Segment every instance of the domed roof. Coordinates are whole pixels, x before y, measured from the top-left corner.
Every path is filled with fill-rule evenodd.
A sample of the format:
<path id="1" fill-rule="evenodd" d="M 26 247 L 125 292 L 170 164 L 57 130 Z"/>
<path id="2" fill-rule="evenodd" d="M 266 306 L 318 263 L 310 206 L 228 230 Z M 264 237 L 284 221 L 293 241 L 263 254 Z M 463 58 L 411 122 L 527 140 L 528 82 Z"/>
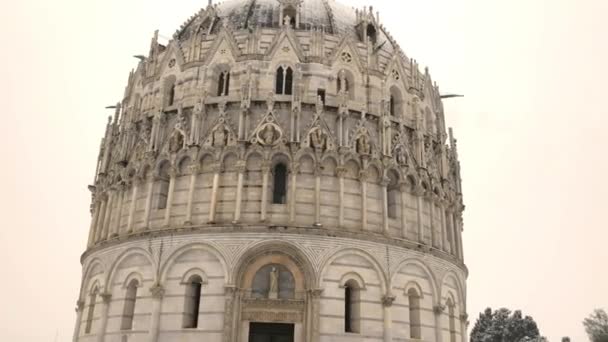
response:
<path id="1" fill-rule="evenodd" d="M 311 29 L 322 30 L 329 34 L 342 35 L 356 35 L 357 17 L 357 11 L 352 7 L 337 2 L 333 0 L 228 0 L 212 6 L 216 15 L 234 30 L 279 27 L 281 23 L 281 5 L 288 6 L 299 6 L 299 22 L 298 29 Z M 210 11 L 206 10 L 201 12 L 190 19 L 179 33 L 180 37 L 189 37 L 192 29 L 197 26 L 192 24 L 200 21 Z"/>
<path id="2" fill-rule="evenodd" d="M 303 0 L 300 4 L 300 28 L 325 28 L 327 32 L 336 33 L 342 33 L 347 30 L 352 30 L 356 24 L 356 16 L 353 8 L 337 3 L 332 0 Z M 277 26 L 280 22 L 280 7 L 281 3 L 277 0 L 230 0 L 219 4 L 220 17 L 228 17 L 233 27 L 241 29 L 251 27 L 268 27 Z M 296 4 L 297 1 L 290 1 Z"/>

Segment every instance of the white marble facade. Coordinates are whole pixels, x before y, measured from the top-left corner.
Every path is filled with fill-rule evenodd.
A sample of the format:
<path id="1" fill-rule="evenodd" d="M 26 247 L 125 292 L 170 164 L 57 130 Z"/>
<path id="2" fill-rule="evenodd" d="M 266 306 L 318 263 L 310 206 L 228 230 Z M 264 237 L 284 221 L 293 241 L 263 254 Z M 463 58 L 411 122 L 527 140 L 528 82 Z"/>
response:
<path id="1" fill-rule="evenodd" d="M 87 249 L 82 258 L 83 276 L 74 341 L 210 341 L 243 342 L 253 340 L 259 324 L 278 324 L 292 331 L 292 341 L 466 341 L 466 271 L 462 248 L 462 198 L 456 140 L 446 129 L 440 93 L 427 71 L 420 72 L 414 59 L 407 58 L 370 8 L 355 10 L 330 0 L 234 0 L 206 7 L 187 21 L 167 44 L 161 44 L 156 33 L 148 55 L 130 75 L 125 94 L 108 126 L 102 142 L 92 194 L 92 219 Z"/>

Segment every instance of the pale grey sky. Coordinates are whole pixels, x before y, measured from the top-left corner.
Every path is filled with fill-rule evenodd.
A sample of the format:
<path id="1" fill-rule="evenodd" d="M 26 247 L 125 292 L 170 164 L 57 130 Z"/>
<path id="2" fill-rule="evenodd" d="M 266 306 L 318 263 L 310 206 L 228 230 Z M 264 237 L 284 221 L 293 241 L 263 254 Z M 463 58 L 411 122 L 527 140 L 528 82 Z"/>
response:
<path id="1" fill-rule="evenodd" d="M 605 99 L 607 71 L 608 0 L 435 0 L 401 1 L 343 0 L 357 7 L 372 3 L 381 13 L 381 19 L 409 56 L 428 66 L 443 92 L 464 93 L 467 97 L 446 102 L 446 118 L 458 137 L 466 206 L 464 244 L 470 275 L 468 282 L 468 309 L 472 325 L 485 306 L 517 308 L 534 317 L 544 335 L 555 341 L 568 334 L 575 342 L 588 340 L 580 322 L 596 307 L 608 308 L 607 273 L 608 231 L 605 219 L 608 189 L 605 127 L 608 123 Z M 74 308 L 80 280 L 79 258 L 84 249 L 89 222 L 88 207 L 91 199 L 86 187 L 92 180 L 96 159 L 108 112 L 102 108 L 121 99 L 129 70 L 137 65 L 133 54 L 146 54 L 155 28 L 168 38 L 191 15 L 206 4 L 206 0 L 115 0 L 95 1 L 69 0 L 0 1 L 0 47 L 0 101 L 3 105 L 0 150 L 6 161 L 0 171 L 2 220 L 0 257 L 3 263 L 1 280 L 0 341 L 34 342 L 70 340 L 75 319 Z"/>

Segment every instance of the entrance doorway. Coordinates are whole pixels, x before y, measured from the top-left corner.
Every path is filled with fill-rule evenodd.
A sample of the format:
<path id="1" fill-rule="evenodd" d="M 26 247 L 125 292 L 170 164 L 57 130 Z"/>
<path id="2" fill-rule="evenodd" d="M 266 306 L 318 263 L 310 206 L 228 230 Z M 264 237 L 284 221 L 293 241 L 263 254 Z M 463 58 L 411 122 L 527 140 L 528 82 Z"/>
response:
<path id="1" fill-rule="evenodd" d="M 249 338 L 249 342 L 294 342 L 294 324 L 254 323 L 250 323 Z"/>

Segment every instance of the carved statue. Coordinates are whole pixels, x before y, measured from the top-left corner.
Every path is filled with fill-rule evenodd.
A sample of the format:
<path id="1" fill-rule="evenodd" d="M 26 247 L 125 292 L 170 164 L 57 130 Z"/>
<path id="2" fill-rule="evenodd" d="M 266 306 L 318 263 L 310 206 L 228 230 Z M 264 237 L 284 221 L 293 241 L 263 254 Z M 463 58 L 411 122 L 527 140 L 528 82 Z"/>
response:
<path id="1" fill-rule="evenodd" d="M 172 153 L 176 153 L 180 151 L 184 146 L 185 145 L 183 132 L 182 134 L 179 130 L 175 130 L 173 134 L 169 143 L 169 151 Z"/>
<path id="2" fill-rule="evenodd" d="M 324 132 L 319 128 L 312 132 L 310 136 L 311 138 L 311 144 L 314 149 L 323 151 L 326 147 L 326 142 L 327 138 Z"/>
<path id="3" fill-rule="evenodd" d="M 403 145 L 400 145 L 395 148 L 394 154 L 399 165 L 407 165 L 408 163 L 408 155 L 406 149 Z"/>
<path id="4" fill-rule="evenodd" d="M 291 26 L 291 17 L 288 15 L 287 14 L 284 18 L 284 25 L 287 26 Z"/>
<path id="5" fill-rule="evenodd" d="M 261 133 L 261 137 L 264 145 L 273 145 L 277 138 L 277 133 L 275 127 L 271 124 L 267 124 L 263 129 Z"/>
<path id="6" fill-rule="evenodd" d="M 361 135 L 357 140 L 357 148 L 356 148 L 358 153 L 363 155 L 367 155 L 371 154 L 371 146 L 368 140 L 368 139 L 367 135 Z"/>
<path id="7" fill-rule="evenodd" d="M 226 130 L 225 127 L 221 126 L 214 131 L 213 136 L 213 146 L 219 147 L 228 145 L 227 144 L 227 137 L 228 135 Z"/>
<path id="8" fill-rule="evenodd" d="M 277 299 L 278 297 L 279 287 L 278 285 L 279 275 L 278 271 L 276 267 L 272 267 L 272 269 L 269 274 L 269 289 L 268 298 L 271 299 Z"/>

